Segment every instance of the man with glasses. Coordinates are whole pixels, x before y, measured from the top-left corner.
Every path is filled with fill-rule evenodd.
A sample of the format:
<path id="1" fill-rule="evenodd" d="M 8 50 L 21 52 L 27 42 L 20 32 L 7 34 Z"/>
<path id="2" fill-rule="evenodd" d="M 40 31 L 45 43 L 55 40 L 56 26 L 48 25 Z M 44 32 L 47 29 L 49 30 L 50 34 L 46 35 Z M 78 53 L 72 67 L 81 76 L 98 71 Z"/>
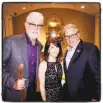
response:
<path id="1" fill-rule="evenodd" d="M 64 28 L 64 36 L 67 41 L 68 45 L 67 50 L 64 57 L 63 63 L 65 75 L 65 82 L 66 82 L 64 86 L 66 90 L 64 90 L 69 92 L 65 93 L 65 97 L 64 100 L 69 101 L 99 101 L 100 99 L 100 52 L 96 46 L 90 43 L 82 41 L 80 38 L 80 32 L 76 26 L 72 24 L 67 24 Z"/>
<path id="2" fill-rule="evenodd" d="M 37 95 L 39 95 L 36 91 L 37 86 L 38 68 L 39 63 L 40 59 L 40 54 L 42 47 L 41 43 L 36 39 L 41 35 L 41 33 L 42 29 L 44 20 L 44 18 L 42 14 L 38 12 L 31 12 L 27 15 L 25 23 L 25 30 L 26 32 L 24 34 L 12 36 L 4 39 L 3 42 L 3 90 L 2 92 L 3 96 L 3 100 L 6 101 L 21 101 L 22 98 L 20 96 L 20 91 L 25 89 L 26 95 L 26 100 L 24 101 L 36 101 L 42 99 Z M 24 68 L 22 72 L 22 79 L 18 79 L 18 68 L 19 64 L 21 64 L 25 67 Z"/>

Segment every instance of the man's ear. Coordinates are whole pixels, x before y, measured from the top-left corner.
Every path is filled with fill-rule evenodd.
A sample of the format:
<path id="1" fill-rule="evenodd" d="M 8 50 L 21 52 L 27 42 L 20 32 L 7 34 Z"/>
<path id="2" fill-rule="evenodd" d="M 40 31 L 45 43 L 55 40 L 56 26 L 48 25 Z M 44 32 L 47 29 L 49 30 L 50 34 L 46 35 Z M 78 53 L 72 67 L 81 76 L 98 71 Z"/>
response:
<path id="1" fill-rule="evenodd" d="M 28 25 L 25 21 L 24 25 L 27 30 L 28 26 Z"/>
<path id="2" fill-rule="evenodd" d="M 80 39 L 80 33 L 77 34 Z"/>

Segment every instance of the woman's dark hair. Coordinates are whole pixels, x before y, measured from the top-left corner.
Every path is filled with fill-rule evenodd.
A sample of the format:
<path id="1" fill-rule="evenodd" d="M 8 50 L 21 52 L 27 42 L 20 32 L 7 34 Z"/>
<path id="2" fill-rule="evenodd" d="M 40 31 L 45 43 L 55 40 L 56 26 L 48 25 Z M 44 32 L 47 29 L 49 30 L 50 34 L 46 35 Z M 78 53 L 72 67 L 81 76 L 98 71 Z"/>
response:
<path id="1" fill-rule="evenodd" d="M 48 50 L 50 46 L 50 42 L 51 43 L 58 47 L 59 48 L 59 52 L 57 57 L 57 61 L 61 61 L 62 57 L 62 49 L 60 41 L 55 38 L 48 38 L 48 39 L 45 45 L 44 52 L 44 60 L 48 61 L 47 60 L 49 55 Z"/>

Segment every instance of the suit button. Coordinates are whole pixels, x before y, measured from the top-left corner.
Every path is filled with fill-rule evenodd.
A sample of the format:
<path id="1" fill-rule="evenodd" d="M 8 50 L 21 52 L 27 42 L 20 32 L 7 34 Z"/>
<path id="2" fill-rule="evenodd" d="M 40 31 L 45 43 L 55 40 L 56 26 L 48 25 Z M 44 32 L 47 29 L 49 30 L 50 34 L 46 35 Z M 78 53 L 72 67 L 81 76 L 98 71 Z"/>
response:
<path id="1" fill-rule="evenodd" d="M 34 70 L 31 71 L 34 72 Z"/>
<path id="2" fill-rule="evenodd" d="M 34 62 L 31 62 L 31 64 L 34 64 Z"/>
<path id="3" fill-rule="evenodd" d="M 34 56 L 34 54 L 31 55 Z"/>

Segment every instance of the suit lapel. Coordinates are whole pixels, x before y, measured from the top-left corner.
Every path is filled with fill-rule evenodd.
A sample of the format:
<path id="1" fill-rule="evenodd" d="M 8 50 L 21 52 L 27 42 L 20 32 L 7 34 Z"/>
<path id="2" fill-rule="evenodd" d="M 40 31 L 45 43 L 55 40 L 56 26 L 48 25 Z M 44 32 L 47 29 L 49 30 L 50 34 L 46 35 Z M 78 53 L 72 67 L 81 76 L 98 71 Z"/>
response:
<path id="1" fill-rule="evenodd" d="M 65 81 L 67 84 L 67 68 L 66 61 L 66 57 L 68 50 L 66 50 L 63 61 L 63 66 L 65 74 Z"/>
<path id="2" fill-rule="evenodd" d="M 63 61 L 66 71 L 67 70 L 66 59 L 66 57 L 68 50 L 66 50 Z"/>
<path id="3" fill-rule="evenodd" d="M 38 77 L 38 68 L 39 64 L 40 52 L 40 46 L 37 46 L 37 60 L 36 73 L 36 81 Z"/>
<path id="4" fill-rule="evenodd" d="M 27 41 L 25 35 L 23 35 L 22 39 L 21 43 L 22 41 L 21 46 L 22 49 L 21 50 L 22 57 L 24 61 L 24 69 L 25 69 L 27 70 L 23 70 L 23 74 L 25 74 L 22 76 L 26 77 L 24 76 L 28 77 L 29 76 L 28 69 L 28 58 L 27 45 Z"/>
<path id="5" fill-rule="evenodd" d="M 38 44 L 37 49 L 37 60 L 36 73 L 36 90 L 37 92 L 40 91 L 39 84 L 38 73 L 39 67 L 40 57 L 42 46 L 38 40 L 37 39 Z"/>
<path id="6" fill-rule="evenodd" d="M 69 69 L 69 67 L 73 62 L 81 53 L 83 48 L 83 44 L 82 40 L 81 40 L 76 49 L 70 62 L 68 67 Z"/>
<path id="7" fill-rule="evenodd" d="M 37 49 L 37 60 L 36 73 L 36 80 L 38 76 L 38 71 L 40 58 L 41 49 L 42 47 L 40 46 L 42 46 L 38 40 L 37 41 L 38 44 Z"/>

